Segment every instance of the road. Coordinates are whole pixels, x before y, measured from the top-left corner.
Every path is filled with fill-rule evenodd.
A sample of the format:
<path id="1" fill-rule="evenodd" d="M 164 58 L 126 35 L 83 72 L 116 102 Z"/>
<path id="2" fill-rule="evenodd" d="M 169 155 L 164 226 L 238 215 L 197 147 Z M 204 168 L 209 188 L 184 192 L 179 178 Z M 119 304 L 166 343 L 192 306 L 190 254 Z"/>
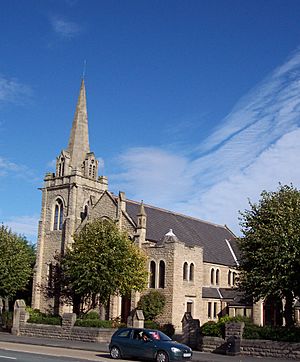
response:
<path id="1" fill-rule="evenodd" d="M 107 362 L 112 362 L 112 360 L 107 352 L 92 350 L 87 350 L 49 346 L 45 346 L 20 343 L 11 343 L 3 340 L 0 344 L 0 362 L 16 361 L 17 362 L 86 362 L 90 361 Z M 193 362 L 203 361 L 204 362 L 282 362 L 291 362 L 291 360 L 286 359 L 264 358 L 244 356 L 229 356 L 200 352 L 194 352 L 193 358 Z M 124 362 L 133 362 L 131 361 L 127 360 Z"/>
<path id="2" fill-rule="evenodd" d="M 81 362 L 93 361 L 110 362 L 113 360 L 111 360 L 108 353 L 91 351 L 77 350 L 64 348 L 50 347 L 34 345 L 29 345 L 13 343 L 0 342 L 0 362 L 16 361 L 19 362 Z"/>

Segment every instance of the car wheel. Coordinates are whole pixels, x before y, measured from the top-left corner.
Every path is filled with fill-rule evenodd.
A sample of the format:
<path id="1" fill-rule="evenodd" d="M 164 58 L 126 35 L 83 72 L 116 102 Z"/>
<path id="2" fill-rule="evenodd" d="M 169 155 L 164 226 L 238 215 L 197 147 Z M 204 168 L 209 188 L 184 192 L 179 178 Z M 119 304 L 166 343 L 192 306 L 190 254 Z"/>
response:
<path id="1" fill-rule="evenodd" d="M 121 353 L 119 348 L 115 346 L 113 346 L 110 350 L 110 355 L 112 359 L 120 359 L 121 357 Z"/>
<path id="2" fill-rule="evenodd" d="M 168 362 L 169 359 L 167 353 L 163 351 L 158 351 L 156 357 L 156 362 Z"/>

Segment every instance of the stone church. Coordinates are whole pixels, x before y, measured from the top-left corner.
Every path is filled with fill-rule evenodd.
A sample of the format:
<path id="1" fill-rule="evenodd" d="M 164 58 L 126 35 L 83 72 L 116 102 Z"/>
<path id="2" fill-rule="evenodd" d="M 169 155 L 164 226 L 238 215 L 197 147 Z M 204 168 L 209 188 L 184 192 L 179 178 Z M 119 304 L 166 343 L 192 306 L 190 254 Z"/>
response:
<path id="1" fill-rule="evenodd" d="M 140 202 L 127 199 L 125 193 L 120 191 L 118 196 L 109 190 L 107 176 L 98 176 L 98 162 L 94 153 L 90 150 L 85 85 L 82 80 L 68 147 L 57 156 L 55 173 L 46 173 L 42 190 L 42 205 L 38 233 L 37 253 L 32 300 L 32 307 L 44 311 L 54 311 L 59 304 L 56 298 L 46 297 L 43 289 L 49 282 L 55 263 L 54 255 L 62 252 L 73 243 L 73 236 L 80 227 L 90 220 L 97 218 L 106 218 L 116 221 L 119 227 L 127 231 L 130 237 L 148 256 L 149 283 L 147 291 L 157 289 L 166 296 L 166 306 L 160 322 L 173 324 L 177 330 L 181 330 L 181 321 L 185 312 L 190 312 L 193 318 L 199 319 L 201 324 L 210 320 L 217 320 L 219 315 L 230 314 L 249 315 L 250 309 L 245 305 L 240 303 L 234 290 L 238 253 L 235 236 L 226 226 L 218 225 Z M 113 296 L 103 315 L 108 319 L 120 316 L 125 321 L 130 310 L 136 306 L 138 298 L 136 294 L 131 299 Z M 65 306 L 63 311 L 68 311 L 69 307 Z"/>

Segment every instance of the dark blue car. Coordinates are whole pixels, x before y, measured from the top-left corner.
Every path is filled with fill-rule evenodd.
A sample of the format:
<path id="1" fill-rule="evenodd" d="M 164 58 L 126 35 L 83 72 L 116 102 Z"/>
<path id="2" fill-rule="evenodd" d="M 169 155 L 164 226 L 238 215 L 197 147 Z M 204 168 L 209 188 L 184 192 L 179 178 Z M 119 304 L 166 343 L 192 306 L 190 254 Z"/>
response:
<path id="1" fill-rule="evenodd" d="M 115 332 L 112 337 L 109 347 L 110 355 L 113 359 L 127 358 L 151 359 L 160 362 L 190 360 L 192 356 L 192 349 L 186 345 L 174 341 L 162 332 L 157 330 L 137 328 L 122 328 Z"/>

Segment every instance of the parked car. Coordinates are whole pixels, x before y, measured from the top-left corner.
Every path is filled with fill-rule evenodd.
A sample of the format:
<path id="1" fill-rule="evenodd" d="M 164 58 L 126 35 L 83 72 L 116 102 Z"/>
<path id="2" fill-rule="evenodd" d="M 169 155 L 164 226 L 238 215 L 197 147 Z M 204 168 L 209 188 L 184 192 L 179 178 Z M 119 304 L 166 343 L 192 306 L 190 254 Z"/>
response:
<path id="1" fill-rule="evenodd" d="M 186 345 L 174 341 L 169 337 L 160 331 L 156 330 L 139 328 L 122 328 L 115 332 L 112 337 L 109 345 L 110 355 L 112 359 L 128 358 L 151 359 L 160 362 L 190 360 L 192 357 L 192 349 Z"/>

